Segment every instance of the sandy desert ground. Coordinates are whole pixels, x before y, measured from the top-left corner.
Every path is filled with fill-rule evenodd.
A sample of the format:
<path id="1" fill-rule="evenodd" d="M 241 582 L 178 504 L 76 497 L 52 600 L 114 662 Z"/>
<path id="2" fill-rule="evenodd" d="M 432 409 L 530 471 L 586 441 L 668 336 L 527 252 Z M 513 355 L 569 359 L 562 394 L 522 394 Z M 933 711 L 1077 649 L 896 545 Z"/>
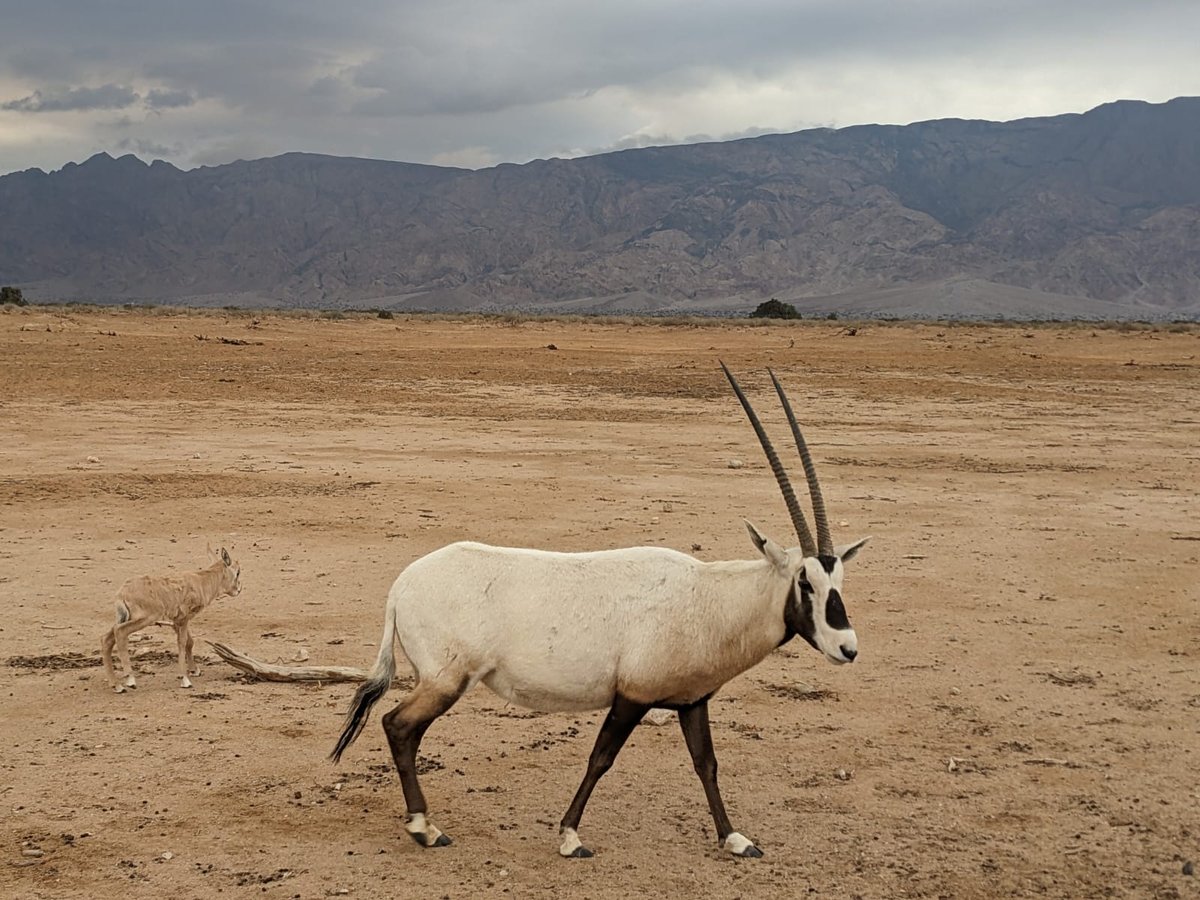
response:
<path id="1" fill-rule="evenodd" d="M 0 313 L 0 698 L 0 895 L 16 897 L 870 897 L 1200 897 L 1200 877 L 1184 873 L 1200 860 L 1200 517 L 1200 329 L 802 323 L 773 325 L 422 319 L 40 308 Z M 712 704 L 722 787 L 735 825 L 765 849 L 763 860 L 734 860 L 718 851 L 701 788 L 675 725 L 641 726 L 594 796 L 582 826 L 594 860 L 560 860 L 556 825 L 577 785 L 602 714 L 533 714 L 478 689 L 432 727 L 421 750 L 431 814 L 455 845 L 425 852 L 404 836 L 401 792 L 376 716 L 337 767 L 326 761 L 354 686 L 266 684 L 237 675 L 200 643 L 206 662 L 193 690 L 178 687 L 170 628 L 150 628 L 135 646 L 140 687 L 115 696 L 98 669 L 98 638 L 112 622 L 112 593 L 127 576 L 198 568 L 207 542 L 229 546 L 242 565 L 244 592 L 198 616 L 193 630 L 265 660 L 367 666 L 375 655 L 387 587 L 409 560 L 458 538 L 569 550 L 658 544 L 710 559 L 752 557 L 742 517 L 789 541 L 789 519 L 751 431 L 716 366 L 719 356 L 740 373 L 780 446 L 794 459 L 764 372 L 771 365 L 791 390 L 817 458 L 838 541 L 874 536 L 847 574 L 846 600 L 862 651 L 854 666 L 832 667 L 797 640 L 728 684 Z"/>

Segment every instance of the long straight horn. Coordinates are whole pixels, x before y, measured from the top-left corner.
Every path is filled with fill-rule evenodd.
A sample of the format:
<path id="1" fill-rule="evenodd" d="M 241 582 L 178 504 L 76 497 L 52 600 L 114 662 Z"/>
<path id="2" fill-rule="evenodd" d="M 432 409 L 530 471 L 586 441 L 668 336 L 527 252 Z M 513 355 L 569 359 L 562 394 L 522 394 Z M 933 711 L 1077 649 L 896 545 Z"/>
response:
<path id="1" fill-rule="evenodd" d="M 768 369 L 769 373 L 786 415 L 799 453 L 802 461 L 809 488 L 817 534 L 818 554 L 832 557 L 835 553 L 824 502 L 815 467 L 804 438 L 799 427 L 790 403 L 780 383 L 772 371 Z"/>
<path id="2" fill-rule="evenodd" d="M 799 505 L 784 469 L 760 421 L 737 381 L 725 364 L 720 362 L 721 367 L 746 413 L 764 451 L 773 473 L 779 486 L 800 542 L 801 549 L 805 556 L 814 556 L 817 550 L 803 512 Z"/>

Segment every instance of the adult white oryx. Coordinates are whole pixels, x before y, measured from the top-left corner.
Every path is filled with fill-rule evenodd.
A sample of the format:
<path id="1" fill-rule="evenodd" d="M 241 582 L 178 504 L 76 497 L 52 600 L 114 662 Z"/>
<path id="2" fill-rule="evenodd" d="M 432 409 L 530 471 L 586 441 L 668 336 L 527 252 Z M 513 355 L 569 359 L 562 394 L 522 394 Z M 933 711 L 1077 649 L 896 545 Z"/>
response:
<path id="1" fill-rule="evenodd" d="M 720 687 L 797 634 L 835 663 L 853 662 L 859 649 L 841 598 L 843 566 L 867 540 L 834 548 L 814 466 L 785 393 L 772 372 L 771 377 L 790 424 L 806 473 L 818 535 L 815 542 L 778 456 L 735 377 L 721 365 L 758 436 L 787 505 L 801 544 L 798 549 L 783 547 L 746 522 L 759 559 L 707 563 L 663 547 L 642 547 L 594 552 L 562 553 L 460 542 L 435 551 L 409 564 L 389 591 L 380 651 L 368 680 L 357 690 L 332 757 L 335 762 L 362 731 L 372 706 L 386 693 L 394 677 L 396 641 L 414 669 L 417 686 L 382 720 L 408 808 L 407 831 L 423 847 L 444 846 L 451 840 L 430 823 L 415 767 L 419 744 L 428 726 L 480 681 L 509 702 L 542 711 L 579 711 L 608 708 L 582 782 L 562 820 L 560 855 L 572 857 L 592 856 L 578 836 L 578 827 L 590 794 L 644 714 L 652 708 L 677 709 L 686 744 L 704 788 L 721 846 L 740 857 L 762 856 L 755 844 L 733 829 L 719 794 L 707 703 Z"/>

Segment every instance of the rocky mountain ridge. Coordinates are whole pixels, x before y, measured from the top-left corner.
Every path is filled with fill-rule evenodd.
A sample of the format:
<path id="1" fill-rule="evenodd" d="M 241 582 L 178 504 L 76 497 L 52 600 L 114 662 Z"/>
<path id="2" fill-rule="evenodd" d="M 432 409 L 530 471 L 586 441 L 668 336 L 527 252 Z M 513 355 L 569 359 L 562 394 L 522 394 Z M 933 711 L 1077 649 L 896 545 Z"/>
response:
<path id="1" fill-rule="evenodd" d="M 470 170 L 297 153 L 186 171 L 164 163 L 101 154 L 51 173 L 29 170 L 0 177 L 0 283 L 17 285 L 33 300 L 392 308 L 715 312 L 746 309 L 772 296 L 809 311 L 944 315 L 969 307 L 972 315 L 1036 317 L 1200 316 L 1200 97 L 1157 104 L 1121 100 L 1084 113 L 1004 122 L 941 120 L 906 125 L 821 129 L 726 142 L 662 147 Z"/>

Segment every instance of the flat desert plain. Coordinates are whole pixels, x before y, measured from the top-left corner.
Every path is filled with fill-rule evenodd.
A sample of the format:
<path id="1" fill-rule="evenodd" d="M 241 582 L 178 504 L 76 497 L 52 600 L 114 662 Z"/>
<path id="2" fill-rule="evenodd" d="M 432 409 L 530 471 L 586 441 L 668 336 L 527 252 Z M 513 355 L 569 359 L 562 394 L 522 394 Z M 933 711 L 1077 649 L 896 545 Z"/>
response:
<path id="1" fill-rule="evenodd" d="M 16 897 L 871 897 L 1200 897 L 1200 792 L 1200 566 L 1200 329 L 795 322 L 782 324 L 467 319 L 33 308 L 0 314 L 0 696 L 3 702 L 0 812 L 0 895 Z M 794 544 L 787 512 L 746 419 L 717 367 L 721 358 L 740 374 L 798 482 L 803 477 L 765 371 L 770 366 L 788 388 L 815 453 L 837 542 L 873 536 L 847 573 L 846 602 L 861 645 L 857 663 L 835 668 L 797 639 L 728 684 L 711 703 L 722 788 L 735 826 L 766 851 L 759 861 L 719 853 L 702 791 L 675 723 L 640 726 L 591 801 L 581 831 L 595 859 L 559 859 L 557 824 L 577 786 L 603 714 L 532 714 L 478 688 L 428 731 L 419 760 L 432 817 L 455 844 L 424 851 L 405 836 L 401 794 L 378 720 L 403 692 L 396 687 L 338 766 L 327 762 L 354 685 L 260 683 L 227 667 L 201 639 L 219 640 L 264 661 L 367 667 L 375 658 L 388 586 L 410 560 L 456 539 L 569 550 L 665 545 L 710 560 L 754 556 L 742 519 Z M 207 542 L 227 546 L 242 566 L 243 594 L 218 601 L 193 622 L 203 671 L 188 691 L 176 679 L 171 629 L 150 627 L 134 645 L 139 688 L 118 696 L 105 685 L 97 654 L 118 586 L 129 576 L 200 568 Z"/>

